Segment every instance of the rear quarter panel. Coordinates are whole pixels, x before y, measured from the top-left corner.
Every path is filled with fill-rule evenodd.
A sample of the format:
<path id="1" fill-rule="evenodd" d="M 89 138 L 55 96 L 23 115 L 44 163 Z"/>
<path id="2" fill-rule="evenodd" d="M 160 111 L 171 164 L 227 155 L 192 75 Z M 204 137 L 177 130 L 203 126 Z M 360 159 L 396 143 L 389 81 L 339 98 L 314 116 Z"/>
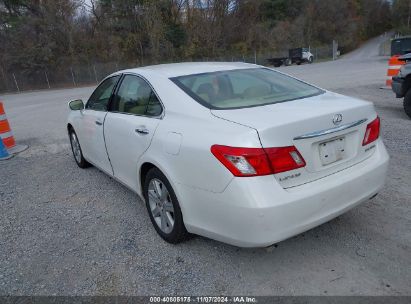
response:
<path id="1" fill-rule="evenodd" d="M 168 111 L 158 127 L 155 134 L 151 145 L 142 158 L 141 163 L 150 162 L 159 167 L 172 183 L 177 184 L 181 184 L 201 190 L 215 192 L 222 192 L 234 177 L 214 156 L 210 150 L 211 146 L 215 144 L 246 147 L 261 147 L 257 133 L 254 129 L 243 126 L 214 117 L 210 112 L 203 117 Z"/>

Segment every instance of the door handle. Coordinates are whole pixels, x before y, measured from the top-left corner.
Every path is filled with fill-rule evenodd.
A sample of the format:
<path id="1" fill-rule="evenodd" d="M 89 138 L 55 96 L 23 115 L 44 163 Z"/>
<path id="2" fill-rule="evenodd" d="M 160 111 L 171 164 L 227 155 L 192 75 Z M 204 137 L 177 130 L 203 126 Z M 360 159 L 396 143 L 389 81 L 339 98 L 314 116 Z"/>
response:
<path id="1" fill-rule="evenodd" d="M 96 122 L 95 120 L 95 124 L 101 126 L 103 123 L 97 120 Z"/>
<path id="2" fill-rule="evenodd" d="M 144 128 L 139 128 L 135 129 L 135 132 L 142 135 L 146 135 L 149 134 L 149 130 Z"/>

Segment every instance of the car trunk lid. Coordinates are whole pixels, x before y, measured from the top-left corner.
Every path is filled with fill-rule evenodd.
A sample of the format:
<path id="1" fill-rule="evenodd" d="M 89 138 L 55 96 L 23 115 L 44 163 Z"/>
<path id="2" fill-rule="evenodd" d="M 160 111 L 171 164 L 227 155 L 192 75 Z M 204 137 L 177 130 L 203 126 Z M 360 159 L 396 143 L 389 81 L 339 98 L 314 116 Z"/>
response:
<path id="1" fill-rule="evenodd" d="M 214 116 L 250 127 L 257 130 L 263 148 L 295 146 L 303 157 L 306 163 L 306 167 L 274 175 L 280 184 L 285 188 L 293 187 L 319 179 L 354 165 L 364 160 L 373 153 L 373 149 L 369 147 L 363 147 L 362 144 L 367 124 L 377 117 L 371 103 L 329 92 L 323 94 L 313 97 L 264 106 L 225 110 L 211 110 Z"/>

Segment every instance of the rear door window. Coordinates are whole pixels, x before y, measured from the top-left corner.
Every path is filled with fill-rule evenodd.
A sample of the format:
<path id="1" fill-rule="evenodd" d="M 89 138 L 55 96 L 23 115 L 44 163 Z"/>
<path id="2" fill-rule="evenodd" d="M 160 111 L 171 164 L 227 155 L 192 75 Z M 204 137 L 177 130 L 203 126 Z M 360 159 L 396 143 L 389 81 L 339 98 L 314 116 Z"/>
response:
<path id="1" fill-rule="evenodd" d="M 149 84 L 143 79 L 134 75 L 125 75 L 113 99 L 113 102 L 111 107 L 111 111 L 136 115 L 153 116 L 159 116 L 162 112 L 162 106 L 156 95 Z"/>

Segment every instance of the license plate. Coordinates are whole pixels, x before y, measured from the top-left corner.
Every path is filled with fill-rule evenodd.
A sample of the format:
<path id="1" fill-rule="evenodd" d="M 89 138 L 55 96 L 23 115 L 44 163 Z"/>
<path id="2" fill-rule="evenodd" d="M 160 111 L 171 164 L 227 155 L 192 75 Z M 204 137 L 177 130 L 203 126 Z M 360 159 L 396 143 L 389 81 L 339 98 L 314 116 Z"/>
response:
<path id="1" fill-rule="evenodd" d="M 319 152 L 322 165 L 327 165 L 338 161 L 343 159 L 345 154 L 345 137 L 341 137 L 330 141 L 324 142 L 319 144 Z"/>

